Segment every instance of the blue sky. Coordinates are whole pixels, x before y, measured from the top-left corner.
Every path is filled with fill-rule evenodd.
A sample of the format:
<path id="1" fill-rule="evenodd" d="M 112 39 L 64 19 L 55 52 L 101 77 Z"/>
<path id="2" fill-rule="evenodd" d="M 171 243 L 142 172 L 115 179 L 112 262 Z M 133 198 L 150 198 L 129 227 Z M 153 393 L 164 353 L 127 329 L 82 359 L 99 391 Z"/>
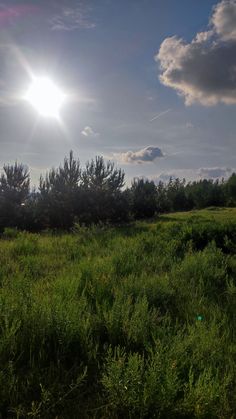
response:
<path id="1" fill-rule="evenodd" d="M 206 0 L 144 0 L 48 1 L 44 0 L 19 2 L 9 0 L 0 4 L 0 107 L 1 145 L 0 166 L 16 159 L 28 165 L 32 170 L 33 183 L 37 183 L 39 174 L 54 165 L 58 165 L 72 148 L 82 164 L 99 154 L 114 161 L 125 170 L 128 183 L 132 177 L 144 176 L 156 179 L 171 175 L 189 178 L 225 176 L 229 175 L 235 167 L 236 137 L 235 113 L 236 109 L 236 59 L 234 54 L 236 46 L 236 0 L 224 0 L 220 2 Z M 30 81 L 29 70 L 36 76 L 45 75 L 53 80 L 70 98 L 61 109 L 60 121 L 39 117 L 34 109 L 21 98 Z"/>

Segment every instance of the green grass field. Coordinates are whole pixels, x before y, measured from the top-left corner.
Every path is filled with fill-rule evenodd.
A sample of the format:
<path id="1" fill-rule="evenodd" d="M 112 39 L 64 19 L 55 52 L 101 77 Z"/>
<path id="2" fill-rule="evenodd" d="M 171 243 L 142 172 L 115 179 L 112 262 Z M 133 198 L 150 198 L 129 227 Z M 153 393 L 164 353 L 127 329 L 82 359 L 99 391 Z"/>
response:
<path id="1" fill-rule="evenodd" d="M 221 208 L 211 207 L 211 208 L 199 210 L 195 210 L 187 212 L 182 212 L 170 214 L 161 216 L 160 219 L 162 220 L 169 219 L 179 221 L 188 221 L 192 220 L 207 221 L 226 222 L 231 221 L 236 222 L 236 209 L 234 208 Z"/>
<path id="2" fill-rule="evenodd" d="M 54 234 L 45 232 L 39 235 L 6 230 L 0 241 L 0 411 L 3 418 L 200 418 L 236 418 L 236 225 L 236 209 L 212 209 L 164 215 L 151 222 L 140 222 L 129 226 L 111 227 L 76 227 L 71 234 Z"/>

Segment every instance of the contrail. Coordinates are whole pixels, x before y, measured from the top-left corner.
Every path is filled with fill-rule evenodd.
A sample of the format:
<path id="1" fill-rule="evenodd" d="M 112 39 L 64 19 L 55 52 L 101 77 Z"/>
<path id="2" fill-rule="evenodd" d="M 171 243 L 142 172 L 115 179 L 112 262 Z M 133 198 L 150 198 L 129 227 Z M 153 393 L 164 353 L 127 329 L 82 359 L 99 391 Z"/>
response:
<path id="1" fill-rule="evenodd" d="M 165 114 L 169 113 L 171 110 L 172 109 L 168 109 L 160 113 L 153 117 L 150 121 L 151 122 L 157 119 Z"/>

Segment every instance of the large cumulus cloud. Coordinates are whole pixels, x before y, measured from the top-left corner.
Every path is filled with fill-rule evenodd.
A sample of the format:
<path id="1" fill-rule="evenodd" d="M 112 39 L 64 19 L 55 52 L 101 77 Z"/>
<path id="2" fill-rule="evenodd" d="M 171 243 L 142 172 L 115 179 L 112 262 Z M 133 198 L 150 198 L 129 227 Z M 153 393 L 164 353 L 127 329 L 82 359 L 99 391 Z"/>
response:
<path id="1" fill-rule="evenodd" d="M 191 43 L 188 43 L 176 36 L 166 38 L 162 43 L 158 52 L 154 59 L 159 62 L 161 71 L 160 78 L 161 83 L 174 89 L 181 95 L 184 96 L 186 104 L 189 105 L 195 102 L 199 102 L 204 105 L 209 106 L 214 105 L 221 102 L 227 104 L 236 104 L 236 0 L 223 0 L 214 8 L 210 22 L 211 26 L 208 31 L 197 33 Z"/>

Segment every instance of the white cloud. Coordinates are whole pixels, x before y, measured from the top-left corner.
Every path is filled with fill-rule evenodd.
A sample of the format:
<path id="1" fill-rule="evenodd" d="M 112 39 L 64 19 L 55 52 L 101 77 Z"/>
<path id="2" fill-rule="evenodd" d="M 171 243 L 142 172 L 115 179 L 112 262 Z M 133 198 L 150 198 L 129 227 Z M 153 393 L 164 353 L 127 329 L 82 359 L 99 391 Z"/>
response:
<path id="1" fill-rule="evenodd" d="M 236 104 L 236 0 L 223 0 L 214 9 L 210 22 L 212 26 L 211 30 L 204 32 L 197 33 L 191 43 L 186 43 L 184 40 L 174 36 L 167 38 L 163 41 L 158 52 L 155 57 L 155 60 L 160 63 L 161 74 L 159 78 L 161 83 L 176 90 L 180 95 L 184 96 L 186 105 L 198 102 L 206 106 L 211 106 L 221 102 L 227 104 Z"/>
<path id="2" fill-rule="evenodd" d="M 158 147 L 153 146 L 149 146 L 145 148 L 137 151 L 131 151 L 120 153 L 115 153 L 114 156 L 116 159 L 122 163 L 140 163 L 138 164 L 144 163 L 148 163 L 152 162 L 156 159 L 164 156 L 160 148 Z"/>
<path id="3" fill-rule="evenodd" d="M 230 168 L 216 167 L 212 167 L 214 168 L 200 168 L 198 172 L 200 178 L 215 179 L 227 178 L 231 176 L 234 170 Z"/>
<path id="4" fill-rule="evenodd" d="M 235 169 L 231 168 L 221 167 L 212 167 L 208 168 L 188 169 L 177 169 L 173 171 L 168 171 L 164 172 L 157 176 L 150 177 L 150 180 L 153 180 L 157 185 L 161 181 L 168 184 L 170 178 L 175 179 L 177 178 L 182 179 L 186 178 L 186 181 L 191 181 L 204 179 L 221 180 L 222 178 L 227 179 L 231 176 Z"/>
<path id="5" fill-rule="evenodd" d="M 34 25 L 38 21 L 41 25 L 45 24 L 53 30 L 59 30 L 70 31 L 78 29 L 87 29 L 94 28 L 96 25 L 91 16 L 92 8 L 89 0 L 39 0 L 30 3 L 38 3 L 34 5 L 27 4 L 11 5 L 5 4 L 9 2 L 0 3 L 0 24 L 5 25 L 13 24 L 16 20 L 23 19 L 28 15 L 34 15 L 36 19 Z"/>
<path id="6" fill-rule="evenodd" d="M 93 138 L 98 137 L 100 134 L 99 133 L 94 131 L 90 126 L 86 126 L 81 132 L 81 133 L 84 137 Z"/>
<path id="7" fill-rule="evenodd" d="M 78 5 L 69 6 L 65 4 L 59 6 L 59 10 L 51 17 L 49 22 L 52 30 L 59 30 L 70 31 L 82 28 L 85 29 L 90 29 L 96 26 L 94 22 L 90 19 L 89 15 L 90 9 L 82 3 Z"/>
<path id="8" fill-rule="evenodd" d="M 228 41 L 232 40 L 236 41 L 236 0 L 224 0 L 215 6 L 213 15 L 211 21 L 217 33 L 223 40 Z"/>

